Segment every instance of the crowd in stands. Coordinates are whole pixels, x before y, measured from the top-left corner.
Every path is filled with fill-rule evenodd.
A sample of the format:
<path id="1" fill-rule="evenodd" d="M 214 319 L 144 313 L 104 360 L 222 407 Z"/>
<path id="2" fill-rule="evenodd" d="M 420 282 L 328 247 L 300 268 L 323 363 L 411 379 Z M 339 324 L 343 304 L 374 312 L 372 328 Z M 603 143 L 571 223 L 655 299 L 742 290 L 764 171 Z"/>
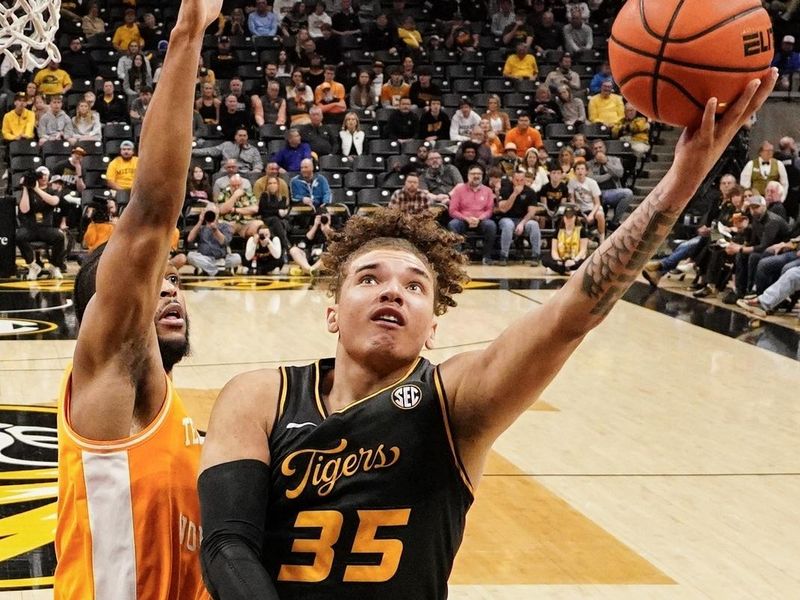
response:
<path id="1" fill-rule="evenodd" d="M 635 174 L 650 154 L 654 127 L 618 94 L 607 60 L 607 36 L 618 4 L 609 0 L 441 0 L 427 4 L 417 0 L 317 0 L 226 0 L 219 20 L 208 28 L 196 76 L 194 164 L 187 177 L 186 213 L 178 225 L 189 265 L 208 274 L 245 267 L 272 273 L 291 258 L 306 272 L 315 265 L 310 249 L 324 245 L 325 233 L 348 215 L 385 204 L 407 211 L 439 210 L 442 225 L 465 235 L 471 248 L 486 264 L 524 256 L 561 274 L 573 271 L 587 255 L 590 239 L 600 242 L 633 208 Z M 21 239 L 53 245 L 52 229 L 86 247 L 89 223 L 110 224 L 92 228 L 93 244 L 99 229 L 110 236 L 114 219 L 124 210 L 135 174 L 138 135 L 160 73 L 178 7 L 177 2 L 89 2 L 64 3 L 59 41 L 63 58 L 32 74 L 5 70 L 2 135 L 9 148 L 11 186 L 17 194 L 21 223 L 37 215 Z M 742 186 L 756 188 L 773 175 L 787 191 L 786 168 L 753 162 L 742 174 Z M 800 64 L 792 35 L 786 34 L 775 58 L 788 89 Z M 20 247 L 31 278 L 38 276 L 34 260 L 25 240 Z M 62 189 L 53 211 L 47 208 L 54 180 Z M 791 2 L 774 8 L 791 21 L 797 8 Z M 54 246 L 50 261 L 63 270 L 63 252 Z M 38 209 L 54 214 L 41 221 Z"/>

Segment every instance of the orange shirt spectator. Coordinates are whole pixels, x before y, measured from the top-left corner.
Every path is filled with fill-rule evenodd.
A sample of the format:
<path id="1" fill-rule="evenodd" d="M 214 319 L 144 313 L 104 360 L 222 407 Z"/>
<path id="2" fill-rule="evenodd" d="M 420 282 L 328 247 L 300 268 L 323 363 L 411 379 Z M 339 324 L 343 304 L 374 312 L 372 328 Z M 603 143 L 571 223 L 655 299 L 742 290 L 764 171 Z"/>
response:
<path id="1" fill-rule="evenodd" d="M 518 118 L 517 126 L 509 130 L 505 136 L 505 144 L 510 142 L 516 144 L 516 153 L 518 157 L 523 158 L 529 148 L 534 147 L 538 149 L 543 147 L 543 141 L 541 135 L 538 130 L 530 126 L 530 116 L 523 115 Z"/>

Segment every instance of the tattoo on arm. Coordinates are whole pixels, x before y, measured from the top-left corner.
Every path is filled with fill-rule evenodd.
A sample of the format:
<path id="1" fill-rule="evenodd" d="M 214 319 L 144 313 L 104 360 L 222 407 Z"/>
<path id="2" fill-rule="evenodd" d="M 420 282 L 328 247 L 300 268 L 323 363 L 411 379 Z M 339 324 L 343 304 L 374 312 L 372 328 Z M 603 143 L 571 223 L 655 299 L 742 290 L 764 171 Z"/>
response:
<path id="1" fill-rule="evenodd" d="M 654 197 L 650 199 L 638 210 L 590 257 L 583 274 L 582 287 L 584 293 L 595 302 L 590 314 L 605 317 L 616 302 L 627 290 L 673 227 L 679 215 L 679 211 L 664 209 L 660 207 L 662 198 L 659 192 L 654 191 Z"/>

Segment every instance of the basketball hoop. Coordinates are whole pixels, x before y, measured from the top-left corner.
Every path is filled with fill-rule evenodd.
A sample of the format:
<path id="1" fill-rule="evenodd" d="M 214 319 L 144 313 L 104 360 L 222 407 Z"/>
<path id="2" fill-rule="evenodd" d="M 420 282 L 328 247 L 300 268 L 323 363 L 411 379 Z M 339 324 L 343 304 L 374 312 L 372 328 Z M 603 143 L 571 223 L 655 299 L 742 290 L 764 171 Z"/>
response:
<path id="1" fill-rule="evenodd" d="M 60 53 L 53 41 L 58 30 L 61 0 L 15 0 L 10 7 L 0 4 L 0 49 L 5 61 L 10 61 L 11 66 L 20 72 L 36 68 L 43 68 L 51 60 L 60 61 Z"/>

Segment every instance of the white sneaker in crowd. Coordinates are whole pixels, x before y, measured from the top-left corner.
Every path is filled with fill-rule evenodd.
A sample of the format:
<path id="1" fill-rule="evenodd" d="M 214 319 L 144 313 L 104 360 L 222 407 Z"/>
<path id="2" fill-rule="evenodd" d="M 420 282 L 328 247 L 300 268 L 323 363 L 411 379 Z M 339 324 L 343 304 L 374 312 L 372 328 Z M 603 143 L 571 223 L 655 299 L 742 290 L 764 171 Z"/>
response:
<path id="1" fill-rule="evenodd" d="M 49 265 L 48 270 L 50 274 L 50 276 L 54 279 L 63 279 L 63 275 L 59 267 L 58 267 L 54 265 Z"/>

